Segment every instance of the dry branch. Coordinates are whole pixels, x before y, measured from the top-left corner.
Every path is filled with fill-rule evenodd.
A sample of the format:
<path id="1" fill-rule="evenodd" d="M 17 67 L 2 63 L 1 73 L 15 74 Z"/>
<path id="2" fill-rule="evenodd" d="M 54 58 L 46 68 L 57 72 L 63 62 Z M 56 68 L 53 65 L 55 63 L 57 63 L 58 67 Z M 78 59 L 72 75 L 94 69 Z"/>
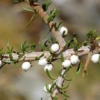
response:
<path id="1" fill-rule="evenodd" d="M 35 61 L 36 59 L 34 58 L 39 57 L 43 54 L 45 55 L 43 57 L 47 58 L 51 55 L 49 51 L 45 51 L 43 52 L 35 52 L 29 53 L 25 53 L 22 58 L 19 59 L 19 62 L 24 61 Z M 80 48 L 79 47 L 77 54 L 79 56 L 83 56 L 88 54 L 90 50 L 89 47 L 90 46 L 84 46 Z M 66 50 L 62 53 L 64 58 L 69 58 L 72 54 L 76 54 L 75 53 L 73 49 L 69 49 L 67 50 Z M 4 56 L 2 60 L 10 62 L 8 61 L 10 61 L 9 54 L 2 54 L 2 56 Z M 18 54 L 16 53 L 12 53 L 13 60 L 14 58 L 15 60 L 18 59 Z M 97 49 L 99 50 L 95 50 L 94 53 L 96 53 L 100 52 L 100 48 Z M 61 55 L 59 55 L 55 58 L 58 59 L 59 59 Z"/>

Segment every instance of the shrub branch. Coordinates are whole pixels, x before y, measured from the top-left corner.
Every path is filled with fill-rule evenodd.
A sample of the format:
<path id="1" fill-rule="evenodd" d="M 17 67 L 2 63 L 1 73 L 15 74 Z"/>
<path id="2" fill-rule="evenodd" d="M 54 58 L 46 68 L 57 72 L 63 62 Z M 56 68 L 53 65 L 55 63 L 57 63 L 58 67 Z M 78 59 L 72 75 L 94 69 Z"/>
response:
<path id="1" fill-rule="evenodd" d="M 48 24 L 48 20 L 49 16 L 42 8 L 37 2 L 35 2 L 32 7 L 36 10 L 36 13 L 40 15 L 40 16 L 49 27 L 57 40 L 60 46 L 60 50 L 63 50 L 65 46 L 66 43 L 65 42 L 61 35 L 62 34 L 58 34 L 60 33 L 54 29 L 56 28 L 52 27 L 54 26 L 54 22 L 52 21 L 51 20 Z M 30 2 L 28 0 L 24 0 L 28 3 Z"/>

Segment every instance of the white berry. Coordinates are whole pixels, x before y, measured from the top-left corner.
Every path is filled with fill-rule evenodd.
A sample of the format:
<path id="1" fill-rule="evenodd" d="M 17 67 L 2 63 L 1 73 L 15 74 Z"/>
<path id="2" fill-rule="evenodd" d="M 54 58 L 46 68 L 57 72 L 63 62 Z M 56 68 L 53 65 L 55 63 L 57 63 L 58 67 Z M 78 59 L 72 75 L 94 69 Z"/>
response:
<path id="1" fill-rule="evenodd" d="M 0 66 L 2 66 L 2 61 L 0 59 Z"/>
<path id="2" fill-rule="evenodd" d="M 50 84 L 48 84 L 46 88 L 46 86 L 44 86 L 43 91 L 48 92 L 49 89 L 50 91 L 50 89 L 52 85 Z M 48 90 L 47 89 L 48 87 Z"/>
<path id="3" fill-rule="evenodd" d="M 62 62 L 62 66 L 65 68 L 67 68 L 71 66 L 71 61 L 69 60 L 64 60 L 66 61 Z"/>
<path id="4" fill-rule="evenodd" d="M 56 42 L 55 44 L 52 44 L 51 49 L 51 51 L 56 52 L 58 51 L 60 47 L 59 46 Z"/>
<path id="5" fill-rule="evenodd" d="M 39 58 L 38 64 L 44 66 L 48 63 L 47 62 L 46 58 L 41 58 L 40 60 Z"/>
<path id="6" fill-rule="evenodd" d="M 44 71 L 47 71 L 45 70 L 51 71 L 53 69 L 53 65 L 52 64 L 48 64 L 44 67 Z"/>
<path id="7" fill-rule="evenodd" d="M 76 64 L 80 62 L 79 57 L 76 55 L 72 55 L 70 59 L 72 64 Z"/>
<path id="8" fill-rule="evenodd" d="M 26 71 L 30 69 L 31 66 L 30 62 L 24 62 L 22 65 L 22 69 Z"/>
<path id="9" fill-rule="evenodd" d="M 98 54 L 93 54 L 91 58 L 91 61 L 95 63 L 97 63 L 99 61 L 99 57 L 100 55 Z"/>
<path id="10" fill-rule="evenodd" d="M 69 34 L 68 33 L 68 29 L 67 28 L 63 26 L 63 27 L 60 28 L 60 32 L 62 36 L 65 35 Z"/>

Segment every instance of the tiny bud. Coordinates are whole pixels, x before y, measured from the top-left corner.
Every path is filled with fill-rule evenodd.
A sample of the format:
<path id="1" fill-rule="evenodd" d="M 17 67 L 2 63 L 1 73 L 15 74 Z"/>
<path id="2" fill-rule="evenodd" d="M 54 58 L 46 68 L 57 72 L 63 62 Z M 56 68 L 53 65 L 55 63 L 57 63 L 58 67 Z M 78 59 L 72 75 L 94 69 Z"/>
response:
<path id="1" fill-rule="evenodd" d="M 43 91 L 48 92 L 49 89 L 50 91 L 50 89 L 52 85 L 50 84 L 48 84 L 46 88 L 46 86 L 44 86 Z M 47 89 L 48 87 L 48 90 Z"/>
<path id="2" fill-rule="evenodd" d="M 98 54 L 93 54 L 91 58 L 91 61 L 95 63 L 97 63 L 99 60 L 100 55 Z"/>
<path id="3" fill-rule="evenodd" d="M 25 71 L 29 70 L 31 66 L 30 62 L 23 62 L 22 67 L 23 70 Z"/>
<path id="4" fill-rule="evenodd" d="M 72 64 L 76 64 L 80 62 L 79 57 L 76 55 L 72 55 L 70 59 Z"/>
<path id="5" fill-rule="evenodd" d="M 56 52 L 58 51 L 60 47 L 59 46 L 56 42 L 55 44 L 52 44 L 51 49 L 51 51 Z"/>
<path id="6" fill-rule="evenodd" d="M 64 60 L 66 61 L 62 62 L 62 66 L 65 68 L 67 68 L 71 66 L 71 61 L 69 60 Z"/>
<path id="7" fill-rule="evenodd" d="M 67 28 L 63 26 L 63 27 L 60 28 L 60 32 L 62 36 L 64 35 L 65 37 L 68 33 L 68 29 Z"/>
<path id="8" fill-rule="evenodd" d="M 53 65 L 52 64 L 48 64 L 44 67 L 44 71 L 49 70 L 47 71 L 51 71 L 53 67 Z"/>
<path id="9" fill-rule="evenodd" d="M 44 66 L 47 64 L 47 60 L 45 58 L 41 58 L 40 60 L 39 58 L 38 64 Z"/>

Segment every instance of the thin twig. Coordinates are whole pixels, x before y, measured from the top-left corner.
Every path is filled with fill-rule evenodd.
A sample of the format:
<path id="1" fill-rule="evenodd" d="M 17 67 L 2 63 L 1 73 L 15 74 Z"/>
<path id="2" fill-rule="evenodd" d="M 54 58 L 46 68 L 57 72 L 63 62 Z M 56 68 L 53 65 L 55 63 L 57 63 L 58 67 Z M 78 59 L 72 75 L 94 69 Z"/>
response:
<path id="1" fill-rule="evenodd" d="M 87 70 L 90 60 L 92 53 L 91 51 L 90 51 L 87 56 L 86 62 L 83 70 L 83 76 L 82 74 L 83 78 L 87 72 Z"/>
<path id="2" fill-rule="evenodd" d="M 63 77 L 66 71 L 67 70 L 63 68 L 61 72 L 59 77 L 57 78 L 56 83 L 57 86 L 62 87 L 64 82 L 64 77 Z M 53 100 L 52 97 L 56 97 L 57 97 L 57 96 L 59 92 L 58 88 L 56 87 L 55 87 L 52 94 L 52 96 L 51 98 L 50 96 L 48 100 Z"/>

